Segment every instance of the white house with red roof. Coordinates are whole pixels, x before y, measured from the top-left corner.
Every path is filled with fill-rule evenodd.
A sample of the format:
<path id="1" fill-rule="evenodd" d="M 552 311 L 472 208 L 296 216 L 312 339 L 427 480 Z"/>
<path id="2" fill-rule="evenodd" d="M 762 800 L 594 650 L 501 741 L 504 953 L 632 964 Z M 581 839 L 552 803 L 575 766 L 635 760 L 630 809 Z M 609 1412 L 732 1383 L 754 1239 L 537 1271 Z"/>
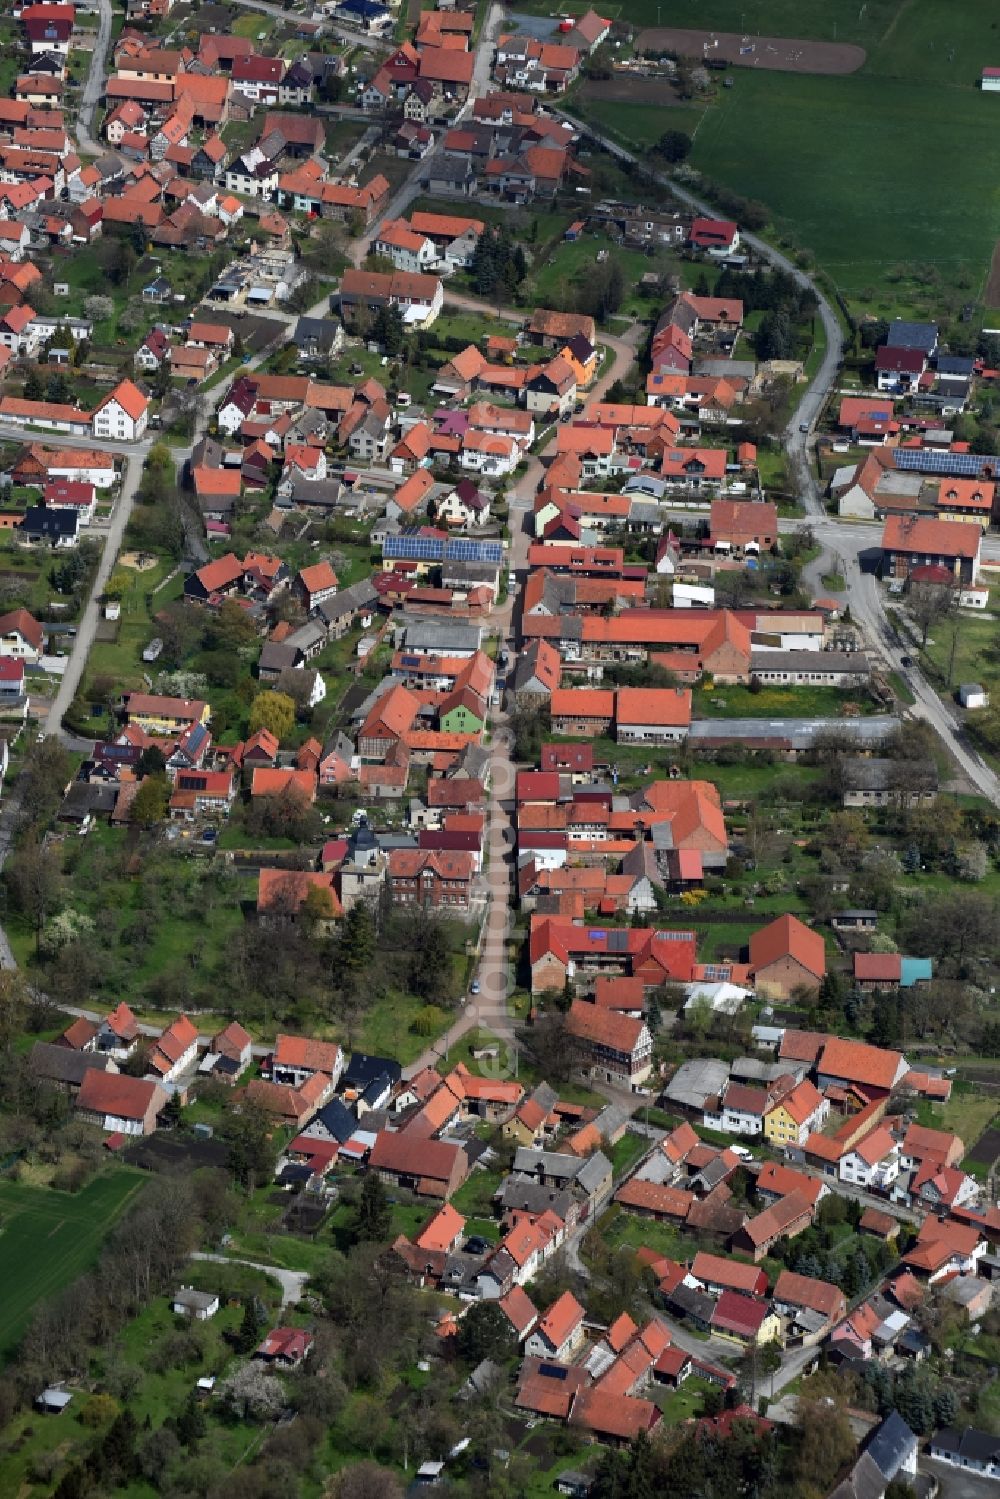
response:
<path id="1" fill-rule="evenodd" d="M 888 1190 L 899 1175 L 900 1167 L 900 1146 L 886 1126 L 880 1125 L 859 1141 L 840 1158 L 840 1180 L 868 1190 Z"/>
<path id="2" fill-rule="evenodd" d="M 0 657 L 16 658 L 28 662 L 37 662 L 44 653 L 45 636 L 43 626 L 25 608 L 17 608 L 0 616 Z"/>
<path id="3" fill-rule="evenodd" d="M 91 417 L 92 434 L 95 438 L 114 439 L 129 442 L 139 441 L 145 433 L 148 422 L 148 399 L 130 379 L 121 381 L 95 408 Z"/>
<path id="4" fill-rule="evenodd" d="M 723 258 L 734 253 L 739 248 L 740 238 L 738 226 L 735 222 L 696 217 L 692 223 L 690 238 L 691 245 L 696 249 L 702 250 L 714 258 Z"/>
<path id="5" fill-rule="evenodd" d="M 570 1292 L 566 1290 L 540 1319 L 524 1344 L 525 1356 L 535 1356 L 550 1360 L 562 1360 L 572 1354 L 582 1341 L 584 1334 L 584 1309 Z"/>

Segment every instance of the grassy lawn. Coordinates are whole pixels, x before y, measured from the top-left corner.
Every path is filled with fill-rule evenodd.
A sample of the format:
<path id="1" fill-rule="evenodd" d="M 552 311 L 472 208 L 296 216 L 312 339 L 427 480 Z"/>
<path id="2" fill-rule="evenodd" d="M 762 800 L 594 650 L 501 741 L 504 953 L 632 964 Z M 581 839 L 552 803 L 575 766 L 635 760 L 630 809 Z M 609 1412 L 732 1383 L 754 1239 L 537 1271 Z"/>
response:
<path id="1" fill-rule="evenodd" d="M 676 1426 L 702 1412 L 706 1395 L 714 1386 L 708 1381 L 691 1376 L 676 1390 L 665 1388 L 654 1388 L 650 1396 L 659 1407 L 662 1413 L 664 1426 Z"/>
<path id="2" fill-rule="evenodd" d="M 1000 1434 L 1000 1380 L 994 1379 L 983 1384 L 977 1397 L 975 1423 L 977 1427 L 993 1434 Z"/>
<path id="3" fill-rule="evenodd" d="M 1000 653 L 997 649 L 1000 639 L 996 621 L 959 613 L 932 626 L 927 644 L 922 653 L 922 658 L 937 686 L 947 689 L 954 638 L 954 661 L 951 667 L 951 681 L 953 685 L 968 681 L 980 682 L 992 692 L 1000 688 Z"/>
<path id="4" fill-rule="evenodd" d="M 136 845 L 141 862 L 139 875 L 127 874 L 124 864 L 129 831 L 97 825 L 85 840 L 69 839 L 62 846 L 64 866 L 72 878 L 72 908 L 93 919 L 101 933 L 103 964 L 94 988 L 94 1003 L 117 1000 L 126 989 L 137 1010 L 147 989 L 166 972 L 191 974 L 194 986 L 187 1001 L 196 1007 L 200 996 L 210 1009 L 228 965 L 230 945 L 244 923 L 241 901 L 256 898 L 256 876 L 233 876 L 212 862 L 169 856 L 152 845 Z M 34 955 L 34 935 L 21 920 L 10 922 L 9 934 L 19 962 L 31 968 Z"/>
<path id="5" fill-rule="evenodd" d="M 476 1169 L 452 1197 L 452 1204 L 459 1213 L 468 1218 L 473 1217 L 488 1218 L 492 1217 L 492 1199 L 503 1178 L 501 1172 Z"/>
<path id="6" fill-rule="evenodd" d="M 974 1093 L 954 1090 L 951 1099 L 946 1103 L 933 1103 L 922 1099 L 918 1109 L 919 1122 L 935 1128 L 956 1134 L 961 1138 L 967 1149 L 971 1148 L 996 1117 L 998 1111 L 996 1097 L 984 1097 Z"/>
<path id="7" fill-rule="evenodd" d="M 864 700 L 864 694 L 823 686 L 765 686 L 755 693 L 749 687 L 733 686 L 714 688 L 696 685 L 693 696 L 693 716 L 697 718 L 728 717 L 776 718 L 785 717 L 841 717 L 845 703 L 858 703 L 864 711 L 874 711 L 874 705 Z"/>
<path id="8" fill-rule="evenodd" d="M 636 1248 L 647 1247 L 667 1257 L 683 1261 L 688 1259 L 693 1249 L 694 1239 L 677 1227 L 613 1209 L 613 1218 L 603 1220 L 602 1229 L 604 1237 L 614 1246 L 626 1245 Z"/>
<path id="9" fill-rule="evenodd" d="M 605 1155 L 610 1159 L 616 1179 L 634 1165 L 649 1148 L 649 1141 L 644 1137 L 627 1131 L 615 1145 L 603 1147 Z"/>
<path id="10" fill-rule="evenodd" d="M 103 1241 L 130 1198 L 140 1192 L 146 1178 L 123 1167 L 101 1174 L 76 1194 L 22 1185 L 10 1180 L 0 1181 L 0 1281 L 4 1289 L 0 1318 L 0 1356 L 9 1352 L 23 1333 L 38 1302 L 56 1294 L 94 1263 Z"/>
<path id="11" fill-rule="evenodd" d="M 565 295 L 567 287 L 584 283 L 597 263 L 597 256 L 600 251 L 609 249 L 606 239 L 591 234 L 574 241 L 563 241 L 558 243 L 545 263 L 530 277 L 531 292 L 541 305 L 552 305 L 549 299 L 557 294 Z M 637 285 L 642 275 L 651 270 L 658 269 L 658 257 L 647 256 L 640 251 L 617 247 L 610 247 L 610 253 L 622 267 L 626 286 L 630 289 Z M 643 309 L 648 316 L 649 304 L 642 303 Z"/>

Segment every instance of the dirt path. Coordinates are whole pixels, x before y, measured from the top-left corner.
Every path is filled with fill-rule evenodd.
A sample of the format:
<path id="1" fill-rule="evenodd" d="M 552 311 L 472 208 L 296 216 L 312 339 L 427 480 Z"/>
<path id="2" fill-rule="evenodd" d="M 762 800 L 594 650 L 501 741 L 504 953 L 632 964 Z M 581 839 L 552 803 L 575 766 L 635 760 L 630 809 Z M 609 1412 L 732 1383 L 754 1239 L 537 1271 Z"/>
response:
<path id="1" fill-rule="evenodd" d="M 983 301 L 988 308 L 1000 308 L 1000 240 L 995 245 L 983 295 Z"/>
<path id="2" fill-rule="evenodd" d="M 833 75 L 845 75 L 859 71 L 866 59 L 866 50 L 858 45 L 792 38 L 762 36 L 720 31 L 668 27 L 641 30 L 636 40 L 636 50 L 662 50 L 709 62 L 727 62 L 733 65 L 764 70 Z"/>

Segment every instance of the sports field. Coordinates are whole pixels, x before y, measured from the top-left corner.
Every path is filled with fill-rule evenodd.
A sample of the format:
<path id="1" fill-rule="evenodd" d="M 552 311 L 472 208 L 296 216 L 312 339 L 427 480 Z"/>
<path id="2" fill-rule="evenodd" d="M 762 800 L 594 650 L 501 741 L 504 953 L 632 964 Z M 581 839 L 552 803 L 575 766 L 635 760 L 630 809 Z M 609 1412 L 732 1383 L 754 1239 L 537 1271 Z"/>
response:
<path id="1" fill-rule="evenodd" d="M 870 0 L 868 4 L 789 4 L 787 0 L 762 0 L 751 7 L 740 0 L 672 0 L 669 25 L 734 29 L 772 36 L 835 38 L 865 47 L 867 58 L 859 72 L 840 77 L 740 69 L 732 71 L 733 87 L 719 90 L 709 107 L 664 110 L 653 105 L 596 99 L 583 105 L 590 119 L 641 147 L 654 143 L 667 128 L 687 129 L 695 141 L 690 163 L 710 178 L 769 206 L 776 227 L 812 253 L 847 295 L 877 311 L 882 301 L 899 304 L 898 267 L 920 267 L 931 299 L 936 289 L 958 289 L 967 300 L 981 296 L 1000 226 L 1000 96 L 978 89 L 981 67 L 1000 64 L 1000 11 L 977 0 Z M 648 25 L 655 2 L 624 0 L 621 16 Z M 871 288 L 878 295 L 863 299 L 858 294 Z"/>
<path id="2" fill-rule="evenodd" d="M 120 1167 L 96 1178 L 78 1193 L 71 1194 L 0 1179 L 0 1362 L 11 1351 L 26 1328 L 36 1303 L 57 1294 L 95 1261 L 101 1245 L 126 1205 L 145 1185 L 143 1177 Z"/>

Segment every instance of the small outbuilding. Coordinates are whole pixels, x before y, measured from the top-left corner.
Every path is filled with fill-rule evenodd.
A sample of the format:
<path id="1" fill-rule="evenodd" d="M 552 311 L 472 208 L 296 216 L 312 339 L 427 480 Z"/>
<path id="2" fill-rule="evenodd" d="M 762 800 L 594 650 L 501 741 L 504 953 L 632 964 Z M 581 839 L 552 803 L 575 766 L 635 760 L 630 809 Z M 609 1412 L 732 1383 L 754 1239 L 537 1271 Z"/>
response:
<path id="1" fill-rule="evenodd" d="M 989 696 L 982 684 L 974 683 L 967 683 L 960 686 L 958 690 L 958 699 L 963 708 L 970 710 L 985 708 L 989 702 Z"/>
<path id="2" fill-rule="evenodd" d="M 193 1288 L 183 1286 L 173 1293 L 171 1308 L 174 1314 L 189 1317 L 195 1320 L 208 1320 L 218 1312 L 220 1304 L 218 1294 L 200 1291 Z"/>

